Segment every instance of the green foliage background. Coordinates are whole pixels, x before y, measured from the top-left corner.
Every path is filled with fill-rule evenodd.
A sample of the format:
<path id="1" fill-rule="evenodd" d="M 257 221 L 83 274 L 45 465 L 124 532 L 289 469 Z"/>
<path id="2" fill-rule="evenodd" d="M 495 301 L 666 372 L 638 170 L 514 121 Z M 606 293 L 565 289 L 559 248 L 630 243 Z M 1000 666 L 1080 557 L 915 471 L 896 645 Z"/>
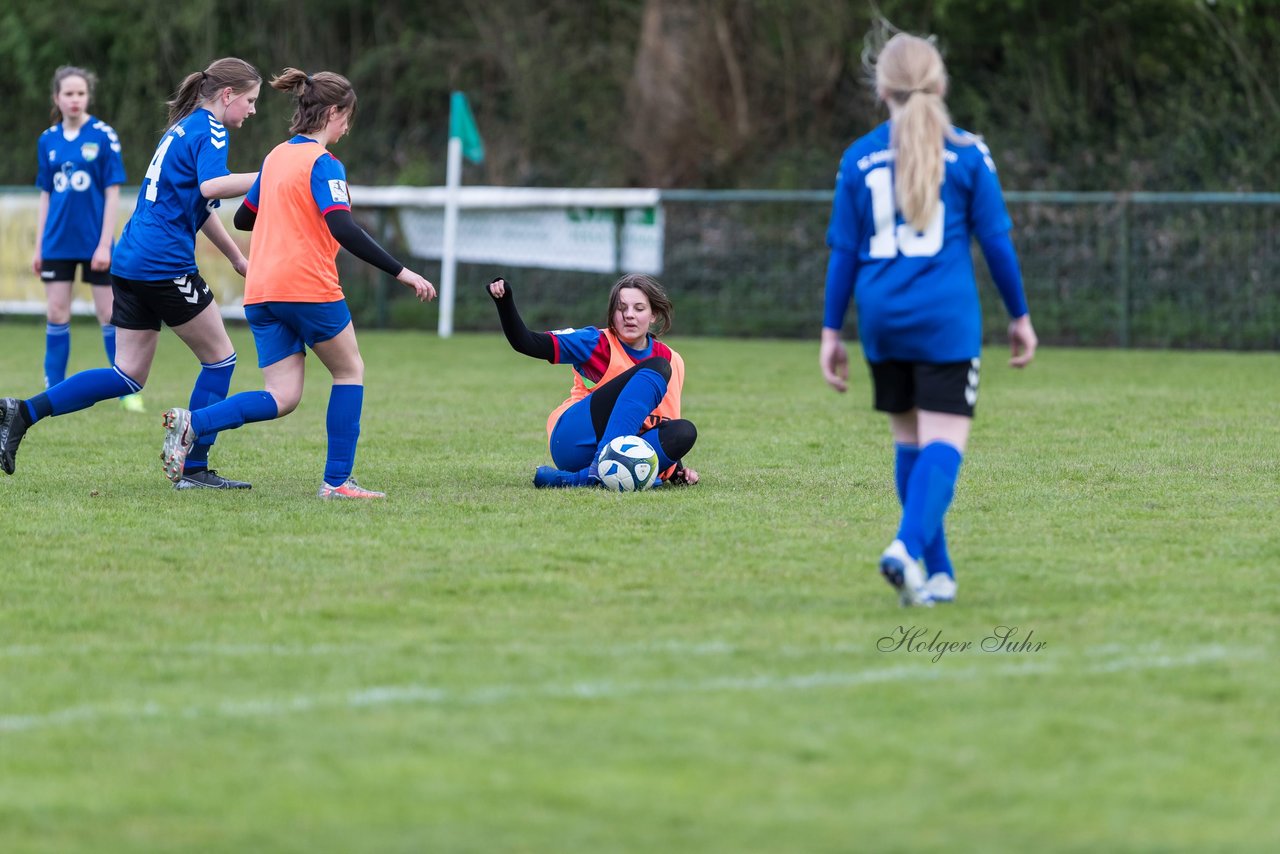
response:
<path id="1" fill-rule="evenodd" d="M 469 92 L 490 155 L 484 166 L 468 166 L 467 182 L 545 186 L 827 187 L 840 149 L 882 118 L 868 90 L 862 55 L 885 19 L 909 31 L 937 33 L 953 80 L 950 103 L 956 123 L 985 135 L 998 155 L 1007 188 L 1274 190 L 1280 162 L 1280 107 L 1274 85 L 1280 42 L 1280 6 L 1271 0 L 888 0 L 869 2 L 750 0 L 509 0 L 465 5 L 447 0 L 266 0 L 169 4 L 138 0 L 16 1 L 0 10 L 0 94 L 7 119 L 0 130 L 0 184 L 28 184 L 34 176 L 34 139 L 47 124 L 50 75 L 61 64 L 86 65 L 101 76 L 95 111 L 122 133 L 130 176 L 139 177 L 163 124 L 163 101 L 183 75 L 222 55 L 242 55 L 268 75 L 288 65 L 346 72 L 362 95 L 356 133 L 340 147 L 354 183 L 442 183 L 449 90 Z M 286 97 L 269 92 L 232 147 L 232 167 L 249 169 L 285 133 L 290 109 Z"/>

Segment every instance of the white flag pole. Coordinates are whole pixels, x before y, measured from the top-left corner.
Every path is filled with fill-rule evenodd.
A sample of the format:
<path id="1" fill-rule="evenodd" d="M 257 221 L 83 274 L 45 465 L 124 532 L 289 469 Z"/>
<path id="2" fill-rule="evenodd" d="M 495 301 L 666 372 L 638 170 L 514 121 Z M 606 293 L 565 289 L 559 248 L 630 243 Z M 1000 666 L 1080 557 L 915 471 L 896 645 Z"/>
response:
<path id="1" fill-rule="evenodd" d="M 459 208 L 458 200 L 462 167 L 462 140 L 454 135 L 449 139 L 447 161 L 446 190 L 442 252 L 441 285 L 439 296 L 439 310 L 438 333 L 441 338 L 451 337 L 453 330 L 453 319 L 455 299 L 456 259 L 456 244 Z"/>

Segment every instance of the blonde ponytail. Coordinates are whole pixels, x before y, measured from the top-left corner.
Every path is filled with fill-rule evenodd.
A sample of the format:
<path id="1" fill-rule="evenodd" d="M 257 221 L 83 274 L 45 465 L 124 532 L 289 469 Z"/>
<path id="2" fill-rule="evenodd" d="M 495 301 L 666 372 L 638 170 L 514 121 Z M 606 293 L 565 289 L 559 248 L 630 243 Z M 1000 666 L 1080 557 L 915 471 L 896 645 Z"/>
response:
<path id="1" fill-rule="evenodd" d="M 942 57 L 935 46 L 927 40 L 900 32 L 887 42 L 876 61 L 876 88 L 880 97 L 894 106 L 891 130 L 891 146 L 894 152 L 895 174 L 895 201 L 905 220 L 918 231 L 925 231 L 937 214 L 945 168 L 944 153 L 945 139 L 958 137 L 952 126 L 944 100 L 948 81 Z"/>

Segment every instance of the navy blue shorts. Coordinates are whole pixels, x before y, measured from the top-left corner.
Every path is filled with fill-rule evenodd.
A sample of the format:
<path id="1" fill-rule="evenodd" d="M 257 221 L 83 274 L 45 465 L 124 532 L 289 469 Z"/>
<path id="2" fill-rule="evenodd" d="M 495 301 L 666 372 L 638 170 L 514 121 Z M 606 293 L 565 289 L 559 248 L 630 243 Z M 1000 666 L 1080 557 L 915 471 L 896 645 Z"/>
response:
<path id="1" fill-rule="evenodd" d="M 332 339 L 351 323 L 351 315 L 345 300 L 326 303 L 305 303 L 271 302 L 245 306 L 245 314 L 254 337 L 260 368 L 264 368 L 315 345 Z"/>

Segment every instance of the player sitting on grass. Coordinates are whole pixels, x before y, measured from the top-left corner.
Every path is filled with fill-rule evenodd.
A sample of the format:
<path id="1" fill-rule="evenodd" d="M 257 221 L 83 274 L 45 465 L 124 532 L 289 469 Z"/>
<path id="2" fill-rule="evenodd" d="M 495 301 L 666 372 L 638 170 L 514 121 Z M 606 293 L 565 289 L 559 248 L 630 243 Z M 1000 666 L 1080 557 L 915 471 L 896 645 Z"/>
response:
<path id="1" fill-rule="evenodd" d="M 555 364 L 572 364 L 574 371 L 570 396 L 551 413 L 546 424 L 554 467 L 539 466 L 533 483 L 538 488 L 595 486 L 600 482 L 594 466 L 600 449 L 617 436 L 640 435 L 658 454 L 661 476 L 669 483 L 695 485 L 699 474 L 681 462 L 697 440 L 694 424 L 680 417 L 684 363 L 679 354 L 656 337 L 671 328 L 673 305 L 660 284 L 647 275 L 629 274 L 615 282 L 609 297 L 606 328 L 589 327 L 542 332 L 529 331 L 517 311 L 511 287 L 502 277 L 488 284 L 488 293 L 494 299 L 506 339 L 517 352 Z"/>

